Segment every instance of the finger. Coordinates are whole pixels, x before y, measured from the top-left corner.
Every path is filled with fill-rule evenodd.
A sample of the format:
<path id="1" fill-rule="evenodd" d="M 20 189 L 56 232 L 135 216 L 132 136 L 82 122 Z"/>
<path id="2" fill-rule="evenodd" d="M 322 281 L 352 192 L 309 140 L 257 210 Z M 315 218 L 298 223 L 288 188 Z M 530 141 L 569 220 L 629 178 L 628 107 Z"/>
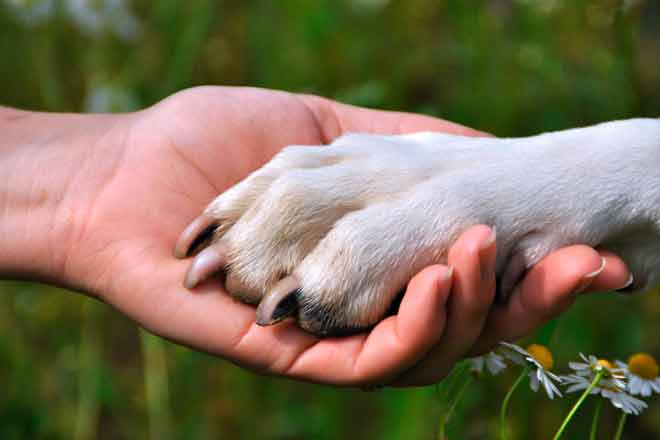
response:
<path id="1" fill-rule="evenodd" d="M 508 302 L 493 309 L 489 316 L 480 338 L 471 351 L 471 355 L 485 352 L 502 340 L 510 341 L 518 339 L 528 334 L 548 320 L 553 318 L 568 308 L 579 294 L 583 294 L 606 268 L 607 260 L 592 248 L 582 245 L 576 245 L 561 249 L 549 255 L 532 268 L 512 294 Z"/>
<path id="2" fill-rule="evenodd" d="M 446 329 L 440 341 L 421 362 L 397 380 L 393 385 L 398 386 L 418 386 L 436 383 L 446 376 L 456 361 L 460 359 L 470 348 L 480 334 L 493 301 L 495 289 L 495 270 L 496 248 L 494 231 L 485 225 L 478 225 L 464 232 L 450 249 L 448 257 L 449 264 L 455 268 L 453 288 L 448 304 L 448 315 Z"/>
<path id="3" fill-rule="evenodd" d="M 615 254 L 606 250 L 597 250 L 601 256 L 606 259 L 606 266 L 602 273 L 597 276 L 588 288 L 586 292 L 599 292 L 624 289 L 632 285 L 633 279 L 632 275 L 630 271 L 623 260 Z"/>
<path id="4" fill-rule="evenodd" d="M 331 338 L 322 340 L 300 355 L 286 372 L 287 375 L 314 381 L 328 382 L 340 385 L 375 385 L 387 383 L 420 360 L 439 339 L 445 327 L 446 303 L 451 288 L 452 270 L 446 266 L 436 265 L 428 267 L 419 273 L 410 281 L 397 315 L 389 317 L 377 325 L 369 334 L 340 338 Z M 331 364 L 332 368 L 320 368 Z"/>
<path id="5" fill-rule="evenodd" d="M 492 135 L 455 123 L 427 116 L 407 113 L 375 110 L 340 103 L 324 98 L 311 95 L 301 95 L 301 98 L 315 115 L 327 142 L 344 133 L 351 132 L 381 133 L 390 134 L 402 134 L 423 131 L 436 131 L 459 135 L 478 137 Z"/>

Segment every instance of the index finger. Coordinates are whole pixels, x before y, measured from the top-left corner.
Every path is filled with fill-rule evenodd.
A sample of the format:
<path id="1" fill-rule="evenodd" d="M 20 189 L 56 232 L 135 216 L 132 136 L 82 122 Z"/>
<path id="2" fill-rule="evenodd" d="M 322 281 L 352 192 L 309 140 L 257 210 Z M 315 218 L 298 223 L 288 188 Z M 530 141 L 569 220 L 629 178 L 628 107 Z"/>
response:
<path id="1" fill-rule="evenodd" d="M 507 303 L 492 310 L 479 340 L 472 349 L 471 355 L 480 354 L 491 349 L 499 340 L 512 341 L 527 335 L 547 321 L 555 317 L 569 307 L 577 297 L 588 289 L 617 288 L 623 286 L 629 277 L 629 272 L 621 260 L 613 254 L 606 252 L 600 253 L 590 247 L 582 245 L 574 245 L 553 252 L 532 268 L 512 294 Z"/>
<path id="2" fill-rule="evenodd" d="M 312 95 L 300 95 L 303 101 L 314 114 L 316 119 L 323 134 L 324 141 L 329 142 L 342 134 L 352 132 L 391 134 L 403 134 L 424 131 L 436 131 L 451 134 L 476 137 L 491 136 L 490 134 L 470 128 L 466 126 L 434 117 L 410 113 L 376 110 L 344 104 L 324 98 Z"/>
<path id="3" fill-rule="evenodd" d="M 401 304 L 398 314 L 387 318 L 378 324 L 370 333 L 341 338 L 333 338 L 321 340 L 300 355 L 284 374 L 308 380 L 347 386 L 363 385 L 375 385 L 387 383 L 419 361 L 439 340 L 444 329 L 446 314 L 446 303 L 451 287 L 452 270 L 446 266 L 437 265 L 428 267 L 416 275 L 410 282 Z"/>

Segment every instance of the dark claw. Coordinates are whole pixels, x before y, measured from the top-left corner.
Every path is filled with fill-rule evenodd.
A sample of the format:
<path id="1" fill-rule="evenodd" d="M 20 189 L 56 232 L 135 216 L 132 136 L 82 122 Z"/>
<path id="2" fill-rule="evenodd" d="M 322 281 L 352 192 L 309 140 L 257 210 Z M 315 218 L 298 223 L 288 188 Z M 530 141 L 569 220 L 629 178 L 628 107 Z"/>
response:
<path id="1" fill-rule="evenodd" d="M 181 234 L 174 248 L 174 256 L 177 258 L 185 258 L 191 255 L 206 242 L 209 241 L 216 226 L 216 220 L 207 214 L 202 214 L 190 223 Z"/>
<path id="2" fill-rule="evenodd" d="M 296 297 L 299 287 L 299 283 L 293 276 L 288 276 L 277 283 L 263 298 L 259 304 L 256 314 L 256 323 L 261 326 L 265 326 L 272 325 L 282 320 L 296 311 L 299 305 Z"/>
<path id="3" fill-rule="evenodd" d="M 215 243 L 202 251 L 195 257 L 188 270 L 184 282 L 184 286 L 190 290 L 213 275 L 224 268 L 227 263 L 228 252 L 225 246 L 221 243 Z"/>

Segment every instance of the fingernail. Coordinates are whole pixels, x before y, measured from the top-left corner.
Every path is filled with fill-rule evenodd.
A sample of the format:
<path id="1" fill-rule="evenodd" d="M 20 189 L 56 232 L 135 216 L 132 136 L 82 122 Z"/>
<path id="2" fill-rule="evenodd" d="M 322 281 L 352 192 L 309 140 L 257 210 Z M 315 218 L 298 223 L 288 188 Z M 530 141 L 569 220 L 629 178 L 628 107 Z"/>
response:
<path id="1" fill-rule="evenodd" d="M 485 284 L 485 283 L 491 282 L 495 275 L 495 264 L 496 254 L 489 252 L 490 248 L 496 241 L 496 229 L 491 227 L 491 233 L 481 246 L 479 250 L 479 257 L 481 281 Z"/>
<path id="2" fill-rule="evenodd" d="M 447 266 L 447 269 L 444 274 L 442 278 L 442 281 L 446 280 L 450 280 L 450 282 L 453 278 L 453 274 L 454 270 L 452 266 Z"/>
<path id="3" fill-rule="evenodd" d="M 584 293 L 590 286 L 593 281 L 598 275 L 602 273 L 605 268 L 606 264 L 605 258 L 601 257 L 601 264 L 599 268 L 594 271 L 584 275 L 580 282 L 575 289 L 574 292 L 576 295 Z"/>
<path id="4" fill-rule="evenodd" d="M 628 295 L 634 292 L 635 289 L 633 285 L 634 281 L 634 277 L 632 273 L 631 272 L 625 284 L 621 287 L 613 290 L 619 293 L 623 294 Z"/>
<path id="5" fill-rule="evenodd" d="M 497 235 L 495 226 L 494 226 L 490 228 L 491 232 L 489 236 L 484 243 L 482 247 L 482 249 L 484 249 L 488 248 L 494 243 L 495 243 Z"/>

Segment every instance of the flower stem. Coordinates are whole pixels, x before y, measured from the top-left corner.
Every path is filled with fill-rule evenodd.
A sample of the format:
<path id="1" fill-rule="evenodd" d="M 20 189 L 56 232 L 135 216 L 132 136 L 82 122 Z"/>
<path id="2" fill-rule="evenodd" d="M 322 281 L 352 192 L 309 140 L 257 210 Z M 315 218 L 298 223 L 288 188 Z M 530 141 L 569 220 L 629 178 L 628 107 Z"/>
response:
<path id="1" fill-rule="evenodd" d="M 446 440 L 446 435 L 445 430 L 448 423 L 456 407 L 463 397 L 470 384 L 472 383 L 473 377 L 472 375 L 468 375 L 461 387 L 457 393 L 450 406 L 441 421 L 438 432 L 437 440 Z"/>
<path id="2" fill-rule="evenodd" d="M 506 421 L 506 415 L 509 403 L 510 400 L 514 392 L 519 386 L 530 371 L 530 367 L 526 366 L 509 390 L 504 399 L 500 411 L 500 440 L 508 440 L 508 427 Z"/>
<path id="3" fill-rule="evenodd" d="M 623 411 L 620 417 L 617 429 L 614 439 L 615 440 L 620 440 L 622 437 L 622 435 L 624 428 L 625 423 L 627 418 L 627 414 Z"/>
<path id="4" fill-rule="evenodd" d="M 602 408 L 602 400 L 599 399 L 596 405 L 592 422 L 590 435 L 589 439 L 591 440 L 595 440 L 597 439 L 597 435 L 599 420 Z"/>
<path id="5" fill-rule="evenodd" d="M 572 418 L 579 408 L 583 402 L 588 396 L 592 390 L 600 381 L 605 373 L 605 370 L 600 370 L 596 375 L 590 384 L 586 389 L 578 400 L 574 405 L 571 410 L 566 417 L 558 430 L 552 440 L 558 440 L 561 436 L 565 430 Z"/>

